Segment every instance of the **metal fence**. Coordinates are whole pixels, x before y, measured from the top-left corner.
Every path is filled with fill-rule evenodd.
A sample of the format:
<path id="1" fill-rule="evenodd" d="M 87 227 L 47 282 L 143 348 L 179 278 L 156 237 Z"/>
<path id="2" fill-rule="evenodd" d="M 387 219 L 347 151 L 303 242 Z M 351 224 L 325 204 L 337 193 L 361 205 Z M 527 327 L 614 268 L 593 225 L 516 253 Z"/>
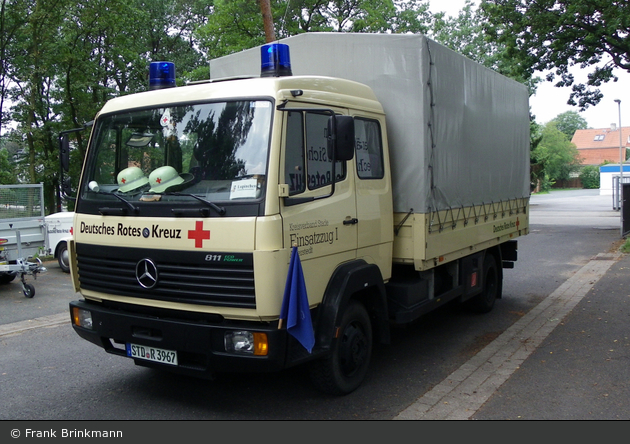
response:
<path id="1" fill-rule="evenodd" d="M 38 184 L 14 185 L 0 185 L 0 220 L 13 219 L 19 219 L 37 217 L 44 217 L 45 211 L 44 202 L 43 183 Z"/>
<path id="2" fill-rule="evenodd" d="M 612 197 L 613 195 L 613 210 L 621 210 L 622 196 L 620 184 L 620 176 L 613 176 Z M 623 179 L 623 184 L 630 184 L 630 176 L 625 176 L 624 174 Z"/>

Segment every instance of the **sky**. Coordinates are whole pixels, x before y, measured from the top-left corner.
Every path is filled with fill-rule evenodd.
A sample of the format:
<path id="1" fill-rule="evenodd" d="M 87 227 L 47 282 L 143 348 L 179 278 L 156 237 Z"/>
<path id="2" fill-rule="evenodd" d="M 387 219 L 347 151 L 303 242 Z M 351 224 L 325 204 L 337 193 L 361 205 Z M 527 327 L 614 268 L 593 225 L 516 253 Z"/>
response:
<path id="1" fill-rule="evenodd" d="M 620 78 L 617 82 L 608 82 L 599 88 L 604 95 L 598 105 L 589 107 L 581 113 L 578 107 L 566 104 L 571 92 L 571 87 L 560 88 L 553 86 L 553 82 L 544 81 L 539 84 L 535 95 L 530 97 L 530 107 L 537 123 L 544 124 L 552 120 L 558 115 L 567 111 L 575 111 L 586 120 L 589 128 L 607 128 L 613 123 L 618 126 L 621 114 L 621 126 L 630 126 L 630 73 L 623 70 L 616 70 L 615 74 Z M 457 16 L 459 12 L 465 5 L 465 0 L 430 0 L 430 12 L 444 12 L 448 15 Z M 571 70 L 577 80 L 581 79 L 586 80 L 586 76 L 589 70 L 581 70 L 576 67 Z M 539 77 L 544 78 L 547 73 L 540 73 Z M 621 100 L 620 105 L 616 104 L 615 99 Z"/>

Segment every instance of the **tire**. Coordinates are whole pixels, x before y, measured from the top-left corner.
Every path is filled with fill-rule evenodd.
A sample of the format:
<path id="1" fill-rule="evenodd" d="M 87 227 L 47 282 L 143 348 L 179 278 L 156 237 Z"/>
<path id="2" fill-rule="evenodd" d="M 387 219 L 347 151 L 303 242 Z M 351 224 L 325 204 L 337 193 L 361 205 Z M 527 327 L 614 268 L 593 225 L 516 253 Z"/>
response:
<path id="1" fill-rule="evenodd" d="M 69 260 L 69 256 L 66 242 L 61 242 L 58 248 L 57 255 L 59 265 L 62 271 L 66 273 L 70 272 Z"/>
<path id="2" fill-rule="evenodd" d="M 14 280 L 16 276 L 15 274 L 8 274 L 4 273 L 6 274 L 0 274 L 0 283 L 1 285 L 8 284 Z"/>
<path id="3" fill-rule="evenodd" d="M 35 287 L 31 284 L 24 284 L 23 289 L 24 296 L 27 298 L 33 298 L 35 294 Z"/>
<path id="4" fill-rule="evenodd" d="M 484 258 L 483 275 L 483 279 L 484 287 L 481 293 L 472 298 L 465 303 L 465 307 L 469 310 L 476 313 L 488 313 L 493 309 L 495 302 L 499 295 L 500 287 L 499 276 L 499 272 L 497 268 L 496 260 L 494 256 L 489 254 Z"/>
<path id="5" fill-rule="evenodd" d="M 351 301 L 343 314 L 339 330 L 339 337 L 335 339 L 331 347 L 331 353 L 327 358 L 312 362 L 310 369 L 311 382 L 320 390 L 331 395 L 346 395 L 357 389 L 363 381 L 367 373 L 372 352 L 372 328 L 369 316 L 364 306 L 356 301 Z"/>

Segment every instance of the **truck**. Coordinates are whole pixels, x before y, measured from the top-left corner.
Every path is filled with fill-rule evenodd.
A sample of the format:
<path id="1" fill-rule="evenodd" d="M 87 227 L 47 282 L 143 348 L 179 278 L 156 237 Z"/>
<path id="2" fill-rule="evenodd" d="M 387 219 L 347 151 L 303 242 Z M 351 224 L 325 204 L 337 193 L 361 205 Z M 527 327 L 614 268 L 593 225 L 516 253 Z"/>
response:
<path id="1" fill-rule="evenodd" d="M 39 257 L 44 253 L 46 242 L 43 197 L 43 183 L 33 184 L 0 185 L 0 284 L 9 284 L 18 276 L 20 276 L 24 297 L 33 298 L 35 294 L 35 288 L 33 284 L 27 283 L 25 277 L 30 274 L 35 280 L 38 273 L 44 273 L 46 269 Z"/>
<path id="2" fill-rule="evenodd" d="M 81 337 L 111 353 L 132 359 L 137 365 L 207 378 L 230 372 L 270 372 L 304 365 L 317 389 L 333 395 L 347 395 L 361 386 L 369 369 L 374 343 L 391 343 L 391 328 L 420 320 L 427 313 L 446 304 L 460 304 L 475 312 L 488 313 L 502 296 L 503 270 L 515 267 L 518 238 L 529 232 L 529 112 L 527 88 L 421 35 L 305 33 L 210 61 L 210 80 L 175 87 L 175 66 L 169 62 L 151 63 L 149 90 L 108 100 L 94 120 L 76 198 L 74 234 L 68 245 L 72 283 L 81 298 L 68 304 L 74 331 Z M 61 163 L 68 166 L 70 131 L 60 135 Z"/>

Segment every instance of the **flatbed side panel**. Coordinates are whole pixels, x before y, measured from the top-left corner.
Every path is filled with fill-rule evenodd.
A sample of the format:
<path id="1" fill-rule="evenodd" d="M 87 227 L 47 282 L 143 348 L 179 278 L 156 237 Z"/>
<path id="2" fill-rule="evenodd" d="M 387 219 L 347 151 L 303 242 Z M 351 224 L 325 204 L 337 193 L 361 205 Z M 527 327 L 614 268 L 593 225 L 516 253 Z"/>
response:
<path id="1" fill-rule="evenodd" d="M 413 264 L 416 270 L 426 270 L 440 264 L 449 262 L 527 234 L 529 230 L 529 197 L 514 199 L 507 202 L 484 204 L 463 208 L 423 214 L 418 213 L 410 214 L 396 213 L 394 221 L 396 235 L 394 239 L 394 263 Z"/>
<path id="2" fill-rule="evenodd" d="M 0 238 L 7 240 L 0 246 L 4 249 L 7 260 L 15 260 L 21 257 L 25 259 L 36 255 L 43 252 L 45 245 L 45 231 L 43 219 L 35 219 L 31 220 L 21 220 L 10 223 L 4 222 L 0 223 Z M 19 237 L 20 249 L 18 249 L 18 231 Z"/>
<path id="3" fill-rule="evenodd" d="M 46 238 L 44 218 L 43 193 L 43 184 L 10 185 L 0 185 L 0 239 L 4 239 L 0 246 L 4 251 L 2 255 L 4 260 L 13 261 L 17 259 L 26 259 L 43 252 Z"/>

